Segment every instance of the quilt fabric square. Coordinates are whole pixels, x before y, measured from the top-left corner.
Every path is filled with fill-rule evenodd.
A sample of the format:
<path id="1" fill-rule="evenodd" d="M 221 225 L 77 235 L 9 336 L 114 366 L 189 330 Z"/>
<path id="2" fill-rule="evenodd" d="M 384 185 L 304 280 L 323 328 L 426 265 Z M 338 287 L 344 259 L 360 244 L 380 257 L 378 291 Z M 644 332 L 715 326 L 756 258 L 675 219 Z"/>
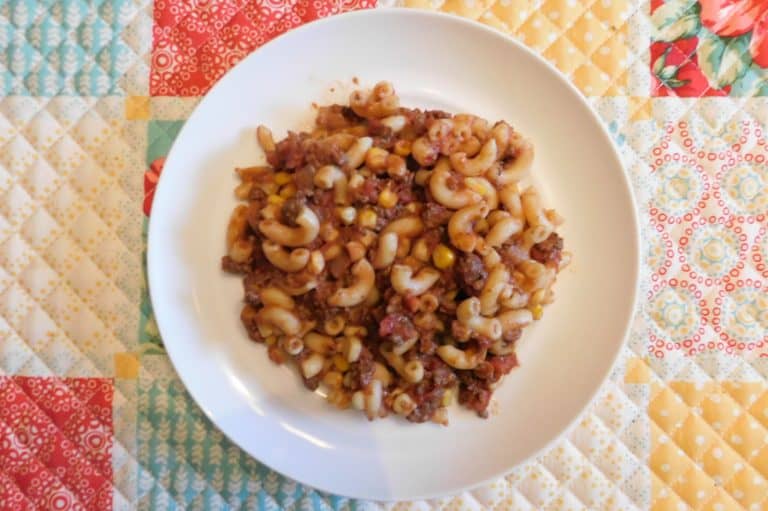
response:
<path id="1" fill-rule="evenodd" d="M 220 2 L 200 3 L 189 0 L 157 0 L 154 5 L 154 20 L 150 80 L 150 93 L 154 96 L 202 96 L 225 72 L 255 49 L 277 36 L 293 28 L 313 20 L 346 11 L 374 7 L 376 0 L 299 0 L 295 2 L 285 2 L 229 0 Z"/>
<path id="2" fill-rule="evenodd" d="M 103 511 L 111 509 L 113 488 L 112 451 L 113 440 L 112 409 L 113 384 L 109 378 L 82 378 L 18 377 L 0 377 L 0 509 L 49 509 L 59 511 Z"/>

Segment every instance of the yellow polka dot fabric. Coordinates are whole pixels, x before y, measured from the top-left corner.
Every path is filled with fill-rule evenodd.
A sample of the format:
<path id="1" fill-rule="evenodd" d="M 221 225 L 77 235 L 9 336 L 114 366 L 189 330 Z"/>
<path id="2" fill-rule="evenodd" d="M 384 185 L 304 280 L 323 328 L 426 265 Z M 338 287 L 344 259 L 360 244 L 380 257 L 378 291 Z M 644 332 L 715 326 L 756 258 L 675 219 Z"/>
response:
<path id="1" fill-rule="evenodd" d="M 629 19 L 636 6 L 628 0 L 600 0 L 596 2 L 563 0 L 404 0 L 403 6 L 427 9 L 434 9 L 473 19 L 496 28 L 512 36 L 538 52 L 572 80 L 575 85 L 587 95 L 602 96 L 617 96 L 627 94 L 627 72 L 629 64 Z"/>
<path id="2" fill-rule="evenodd" d="M 666 384 L 653 384 L 648 411 L 652 421 L 650 465 L 654 480 L 652 509 L 693 509 L 698 510 L 721 509 L 731 510 L 750 509 L 763 510 L 768 506 L 768 465 L 766 461 L 766 439 L 768 435 L 768 386 L 763 382 L 735 382 L 731 381 L 699 383 L 673 381 Z"/>

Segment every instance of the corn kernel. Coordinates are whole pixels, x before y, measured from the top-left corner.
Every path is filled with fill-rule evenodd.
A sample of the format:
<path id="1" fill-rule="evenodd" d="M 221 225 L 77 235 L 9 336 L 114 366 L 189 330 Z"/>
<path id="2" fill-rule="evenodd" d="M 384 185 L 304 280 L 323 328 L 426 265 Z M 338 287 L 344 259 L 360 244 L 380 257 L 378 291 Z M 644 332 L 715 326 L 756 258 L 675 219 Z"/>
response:
<path id="1" fill-rule="evenodd" d="M 273 194 L 277 194 L 279 187 L 273 182 L 260 182 L 255 184 L 263 192 L 268 195 Z"/>
<path id="2" fill-rule="evenodd" d="M 320 236 L 324 241 L 329 242 L 333 242 L 338 238 L 340 234 L 339 230 L 334 227 L 332 223 L 328 222 L 323 222 L 320 227 Z"/>
<path id="3" fill-rule="evenodd" d="M 489 191 L 487 182 L 478 181 L 474 179 L 465 179 L 464 182 L 465 186 L 471 190 L 481 195 L 486 195 Z"/>
<path id="4" fill-rule="evenodd" d="M 292 179 L 290 174 L 289 174 L 285 172 L 279 172 L 274 175 L 274 181 L 277 185 L 282 186 L 287 184 L 291 182 Z"/>
<path id="5" fill-rule="evenodd" d="M 475 227 L 475 231 L 480 234 L 484 234 L 488 232 L 489 226 L 489 224 L 487 220 L 483 218 L 481 218 L 476 222 Z"/>
<path id="6" fill-rule="evenodd" d="M 411 142 L 407 140 L 398 140 L 395 144 L 394 148 L 394 152 L 398 155 L 402 157 L 408 156 L 411 152 Z"/>
<path id="7" fill-rule="evenodd" d="M 276 336 L 272 335 L 265 337 L 265 344 L 269 346 L 272 346 L 276 344 L 278 340 Z"/>
<path id="8" fill-rule="evenodd" d="M 349 256 L 352 262 L 355 262 L 365 257 L 366 251 L 366 247 L 361 243 L 357 241 L 350 241 L 345 244 L 346 249 Z"/>
<path id="9" fill-rule="evenodd" d="M 435 249 L 433 253 L 433 260 L 434 264 L 437 268 L 442 270 L 446 269 L 450 267 L 454 264 L 455 260 L 455 254 L 451 249 L 444 245 L 440 243 Z"/>
<path id="10" fill-rule="evenodd" d="M 387 172 L 390 177 L 402 177 L 406 175 L 408 171 L 405 159 L 403 157 L 393 154 L 387 156 L 386 164 Z"/>
<path id="11" fill-rule="evenodd" d="M 338 354 L 333 356 L 333 363 L 336 369 L 342 373 L 346 372 L 349 368 L 349 362 L 341 355 Z"/>
<path id="12" fill-rule="evenodd" d="M 341 254 L 342 250 L 341 246 L 337 243 L 333 243 L 324 246 L 321 250 L 326 261 L 331 261 L 337 257 Z"/>
<path id="13" fill-rule="evenodd" d="M 357 213 L 356 209 L 350 206 L 346 207 L 337 207 L 336 210 L 337 214 L 340 219 L 344 224 L 349 225 L 353 223 L 356 219 Z"/>
<path id="14" fill-rule="evenodd" d="M 367 336 L 368 332 L 367 328 L 359 325 L 347 325 L 343 332 L 345 336 L 354 336 L 358 335 L 363 337 Z"/>
<path id="15" fill-rule="evenodd" d="M 350 407 L 351 397 L 349 393 L 337 389 L 333 389 L 332 391 L 328 393 L 327 398 L 328 402 L 334 405 L 340 409 L 345 409 Z"/>
<path id="16" fill-rule="evenodd" d="M 419 238 L 412 246 L 411 251 L 411 255 L 418 260 L 422 262 L 429 262 L 429 251 L 428 247 L 424 238 Z"/>
<path id="17" fill-rule="evenodd" d="M 441 402 L 441 406 L 445 407 L 450 406 L 454 403 L 455 399 L 455 390 L 452 388 L 448 388 L 444 393 Z"/>
<path id="18" fill-rule="evenodd" d="M 531 296 L 530 301 L 530 305 L 537 306 L 543 303 L 545 299 L 547 293 L 547 289 L 537 289 Z"/>
<path id="19" fill-rule="evenodd" d="M 286 200 L 282 196 L 272 194 L 267 197 L 267 201 L 269 204 L 280 205 Z"/>
<path id="20" fill-rule="evenodd" d="M 351 189 L 355 189 L 359 187 L 364 183 L 365 179 L 365 178 L 358 173 L 355 173 L 349 178 L 348 183 L 348 187 Z"/>
<path id="21" fill-rule="evenodd" d="M 296 193 L 297 190 L 295 185 L 293 183 L 289 183 L 281 188 L 279 195 L 284 198 L 287 199 L 293 197 Z"/>
<path id="22" fill-rule="evenodd" d="M 365 162 L 366 166 L 370 169 L 375 170 L 380 170 L 386 167 L 387 161 L 387 156 L 390 154 L 385 150 L 377 147 L 373 147 L 367 151 Z"/>
<path id="23" fill-rule="evenodd" d="M 536 305 L 531 308 L 532 315 L 534 320 L 539 320 L 542 318 L 543 314 L 543 306 L 539 304 L 540 305 Z"/>
<path id="24" fill-rule="evenodd" d="M 368 228 L 374 228 L 376 224 L 377 220 L 377 214 L 373 210 L 367 209 L 361 212 L 358 216 L 358 223 L 361 227 Z"/>
<path id="25" fill-rule="evenodd" d="M 414 175 L 414 181 L 417 185 L 422 186 L 426 186 L 431 176 L 432 172 L 431 170 L 421 169 L 416 171 Z"/>
<path id="26" fill-rule="evenodd" d="M 406 211 L 412 214 L 420 215 L 421 211 L 422 213 L 423 208 L 422 204 L 417 202 L 411 202 L 405 206 Z"/>
<path id="27" fill-rule="evenodd" d="M 328 371 L 324 376 L 322 380 L 324 384 L 332 388 L 340 388 L 342 385 L 343 375 L 336 371 Z"/>
<path id="28" fill-rule="evenodd" d="M 378 200 L 379 205 L 385 208 L 391 208 L 395 206 L 398 202 L 398 198 L 396 194 L 389 189 L 385 188 L 379 195 Z"/>

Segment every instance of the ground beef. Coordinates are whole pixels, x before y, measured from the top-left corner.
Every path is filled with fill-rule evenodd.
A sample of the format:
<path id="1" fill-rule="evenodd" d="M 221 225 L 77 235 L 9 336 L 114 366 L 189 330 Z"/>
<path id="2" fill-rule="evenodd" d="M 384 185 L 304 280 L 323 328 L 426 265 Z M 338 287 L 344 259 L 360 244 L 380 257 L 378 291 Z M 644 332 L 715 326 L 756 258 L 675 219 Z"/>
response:
<path id="1" fill-rule="evenodd" d="M 432 110 L 424 111 L 417 109 L 413 109 L 407 110 L 403 109 L 400 113 L 406 116 L 406 125 L 403 130 L 408 137 L 416 138 L 425 134 L 428 128 L 434 121 L 438 119 L 451 117 L 451 114 L 438 110 Z"/>
<path id="2" fill-rule="evenodd" d="M 529 259 L 528 255 L 524 249 L 518 244 L 518 240 L 514 240 L 503 245 L 498 251 L 503 263 L 512 269 L 522 262 Z"/>
<path id="3" fill-rule="evenodd" d="M 234 261 L 228 256 L 223 256 L 221 262 L 221 266 L 223 270 L 230 273 L 239 274 L 247 274 L 250 270 L 250 263 L 238 263 Z"/>
<path id="4" fill-rule="evenodd" d="M 425 370 L 425 375 L 422 381 L 417 384 L 408 392 L 418 406 L 406 419 L 412 422 L 424 422 L 430 420 L 437 409 L 441 407 L 445 389 L 456 385 L 457 379 L 452 369 L 443 362 L 439 357 L 432 355 L 422 355 L 420 358 Z"/>
<path id="5" fill-rule="evenodd" d="M 253 267 L 252 271 L 246 275 L 243 282 L 244 288 L 244 296 L 247 303 L 254 305 L 260 304 L 259 291 L 264 288 L 272 285 L 276 282 L 280 282 L 281 278 L 280 272 L 270 265 L 262 264 Z"/>
<path id="6" fill-rule="evenodd" d="M 432 355 L 428 356 L 422 356 L 421 360 L 428 375 L 436 385 L 443 387 L 451 387 L 457 382 L 457 378 L 452 369 L 441 359 L 437 356 Z"/>
<path id="7" fill-rule="evenodd" d="M 439 226 L 447 224 L 453 213 L 452 211 L 434 202 L 431 201 L 426 203 L 421 215 L 423 221 L 426 229 L 432 229 Z"/>
<path id="8" fill-rule="evenodd" d="M 557 233 L 553 232 L 548 238 L 541 242 L 533 245 L 530 252 L 531 258 L 543 264 L 550 266 L 558 266 L 562 257 L 563 240 Z"/>
<path id="9" fill-rule="evenodd" d="M 421 235 L 425 242 L 430 253 L 435 249 L 437 245 L 441 243 L 445 235 L 445 230 L 442 226 L 438 228 L 431 228 Z"/>
<path id="10" fill-rule="evenodd" d="M 518 365 L 517 358 L 515 354 L 491 357 L 477 366 L 474 370 L 474 374 L 477 378 L 488 381 L 490 383 L 496 383 L 505 375 L 509 373 L 512 369 Z"/>
<path id="11" fill-rule="evenodd" d="M 409 171 L 414 172 L 419 171 L 417 170 L 421 169 L 421 165 L 414 159 L 412 155 L 408 155 L 406 159 L 406 166 Z"/>
<path id="12" fill-rule="evenodd" d="M 488 273 L 480 257 L 472 253 L 469 254 L 463 253 L 458 258 L 455 265 L 455 272 L 456 280 L 461 289 L 469 296 L 475 296 L 481 291 L 485 283 Z"/>
<path id="13" fill-rule="evenodd" d="M 419 352 L 423 354 L 427 354 L 431 355 L 435 354 L 438 345 L 435 341 L 435 333 L 430 331 L 420 331 L 419 336 Z"/>
<path id="14" fill-rule="evenodd" d="M 295 169 L 302 166 L 305 160 L 305 153 L 302 142 L 302 138 L 306 138 L 306 136 L 298 135 L 293 132 L 288 132 L 288 136 L 277 144 L 275 154 L 276 164 L 269 162 L 276 167 L 290 169 Z"/>
<path id="15" fill-rule="evenodd" d="M 263 190 L 257 186 L 252 186 L 249 192 L 248 197 L 249 202 L 252 204 L 256 203 L 259 207 L 259 211 L 262 208 L 267 196 Z"/>
<path id="16" fill-rule="evenodd" d="M 481 417 L 487 417 L 487 409 L 492 393 L 488 381 L 478 378 L 469 371 L 460 371 L 459 378 L 461 383 L 459 393 L 459 403 L 474 411 Z"/>
<path id="17" fill-rule="evenodd" d="M 495 370 L 496 374 L 502 375 L 506 375 L 513 369 L 519 365 L 518 360 L 516 354 L 513 354 L 489 357 L 488 362 L 493 365 Z"/>
<path id="18" fill-rule="evenodd" d="M 429 393 L 418 396 L 419 400 L 417 405 L 413 412 L 406 417 L 408 421 L 416 423 L 421 423 L 429 421 L 432 417 L 437 409 L 440 408 L 443 394 L 443 389 L 435 388 Z"/>
<path id="19" fill-rule="evenodd" d="M 302 376 L 302 380 L 306 388 L 312 391 L 316 390 L 318 387 L 322 378 L 323 377 L 319 374 L 310 378 L 306 378 Z"/>
<path id="20" fill-rule="evenodd" d="M 392 133 L 392 129 L 386 125 L 379 119 L 372 119 L 368 121 L 367 127 L 369 135 L 376 137 L 391 137 Z"/>
<path id="21" fill-rule="evenodd" d="M 330 164 L 343 166 L 345 162 L 345 152 L 341 147 L 337 138 L 328 138 L 321 140 L 308 140 L 305 144 L 306 149 L 305 156 L 307 162 L 317 168 Z"/>
<path id="22" fill-rule="evenodd" d="M 247 220 L 250 227 L 253 232 L 258 232 L 258 226 L 259 222 L 263 219 L 261 215 L 261 211 L 263 208 L 263 202 L 252 202 L 248 204 L 248 209 L 246 215 Z"/>
<path id="23" fill-rule="evenodd" d="M 410 393 L 417 406 L 412 413 L 407 416 L 407 420 L 417 423 L 425 422 L 431 419 L 437 409 L 441 407 L 444 393 L 444 388 L 436 385 L 431 381 L 425 379 L 414 387 Z"/>
<path id="24" fill-rule="evenodd" d="M 389 314 L 383 318 L 379 325 L 379 336 L 393 342 L 396 346 L 401 345 L 417 336 L 417 331 L 409 317 L 403 314 Z"/>
<path id="25" fill-rule="evenodd" d="M 453 320 L 451 323 L 451 334 L 453 338 L 459 341 L 464 342 L 470 339 L 472 332 L 468 327 L 457 320 Z"/>
<path id="26" fill-rule="evenodd" d="M 250 338 L 257 342 L 264 342 L 264 340 L 261 336 L 258 329 L 258 325 L 256 321 L 256 311 L 251 307 L 247 306 L 242 309 L 240 318 Z"/>
<path id="27" fill-rule="evenodd" d="M 336 130 L 346 128 L 358 123 L 361 119 L 348 107 L 336 104 L 337 105 L 324 106 L 319 108 L 316 120 L 318 126 L 331 130 Z"/>
<path id="28" fill-rule="evenodd" d="M 423 203 L 423 195 L 420 190 L 413 188 L 412 184 L 414 176 L 412 173 L 406 173 L 403 177 L 398 179 L 391 186 L 392 191 L 398 196 L 398 205 L 405 205 L 417 200 Z"/>
<path id="29" fill-rule="evenodd" d="M 369 177 L 356 189 L 353 191 L 352 195 L 353 203 L 358 204 L 373 204 L 377 203 L 379 194 L 384 189 L 384 181 L 374 177 Z"/>
<path id="30" fill-rule="evenodd" d="M 294 185 L 297 187 L 297 196 L 308 196 L 313 194 L 314 190 L 314 186 L 313 179 L 314 181 L 315 168 L 310 165 L 306 165 L 294 173 Z"/>
<path id="31" fill-rule="evenodd" d="M 349 373 L 351 374 L 350 378 L 353 384 L 351 390 L 355 391 L 366 387 L 371 383 L 375 368 L 373 356 L 369 350 L 364 347 L 358 360 L 358 361 L 350 365 Z"/>
<path id="32" fill-rule="evenodd" d="M 305 199 L 301 197 L 292 197 L 284 202 L 281 209 L 281 218 L 282 222 L 290 226 L 296 226 L 296 219 L 306 205 Z"/>
<path id="33" fill-rule="evenodd" d="M 311 293 L 316 303 L 321 304 L 326 303 L 328 298 L 334 293 L 336 289 L 336 285 L 332 281 L 323 279 L 324 280 L 319 280 L 317 285 Z"/>
<path id="34" fill-rule="evenodd" d="M 342 279 L 345 274 L 347 274 L 351 265 L 351 261 L 346 251 L 344 251 L 338 256 L 333 259 L 327 263 L 328 270 L 333 277 L 338 280 Z"/>

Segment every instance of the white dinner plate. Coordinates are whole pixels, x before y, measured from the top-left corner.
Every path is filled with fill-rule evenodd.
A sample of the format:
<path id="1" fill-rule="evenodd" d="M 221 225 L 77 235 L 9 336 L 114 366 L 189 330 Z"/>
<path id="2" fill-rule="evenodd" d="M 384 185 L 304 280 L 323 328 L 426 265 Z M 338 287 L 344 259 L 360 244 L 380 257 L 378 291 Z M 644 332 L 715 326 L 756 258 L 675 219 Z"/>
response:
<path id="1" fill-rule="evenodd" d="M 577 91 L 555 70 L 524 47 L 492 29 L 455 17 L 411 10 L 379 9 L 342 15 L 305 25 L 265 45 L 231 70 L 201 102 L 180 133 L 167 160 L 156 194 L 150 223 L 148 267 L 152 301 L 163 341 L 180 378 L 205 413 L 225 434 L 255 458 L 287 476 L 325 491 L 352 497 L 380 499 L 411 499 L 455 492 L 502 475 L 549 444 L 575 420 L 607 377 L 627 332 L 634 305 L 638 275 L 638 229 L 630 190 L 618 156 L 603 126 Z M 304 388 L 294 368 L 272 365 L 263 346 L 250 341 L 239 320 L 243 295 L 241 279 L 220 270 L 227 220 L 234 206 L 235 167 L 263 163 L 263 155 L 256 143 L 255 126 L 270 125 L 278 139 L 289 129 L 306 129 L 312 119 L 311 103 L 346 102 L 356 80 L 364 87 L 385 79 L 393 83 L 404 105 L 478 114 L 492 120 L 505 119 L 533 140 L 537 153 L 532 173 L 548 207 L 554 207 L 567 219 L 561 233 L 576 259 L 556 283 L 557 302 L 545 309 L 544 319 L 525 331 L 517 352 L 522 366 L 512 371 L 495 394 L 494 413 L 487 421 L 459 408 L 451 411 L 450 425 L 412 424 L 394 417 L 369 423 L 360 412 L 338 410 Z"/>

